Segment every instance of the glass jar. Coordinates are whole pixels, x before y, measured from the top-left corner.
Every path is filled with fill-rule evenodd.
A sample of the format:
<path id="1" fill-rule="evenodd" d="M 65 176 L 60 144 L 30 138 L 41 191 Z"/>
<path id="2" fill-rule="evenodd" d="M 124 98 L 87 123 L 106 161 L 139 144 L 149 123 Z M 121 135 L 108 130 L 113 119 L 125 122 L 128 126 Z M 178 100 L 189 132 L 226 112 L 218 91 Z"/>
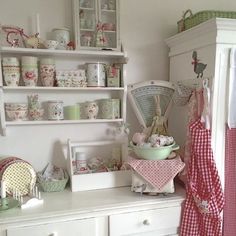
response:
<path id="1" fill-rule="evenodd" d="M 76 152 L 76 173 L 80 174 L 84 173 L 88 173 L 87 158 L 85 153 L 83 152 Z"/>

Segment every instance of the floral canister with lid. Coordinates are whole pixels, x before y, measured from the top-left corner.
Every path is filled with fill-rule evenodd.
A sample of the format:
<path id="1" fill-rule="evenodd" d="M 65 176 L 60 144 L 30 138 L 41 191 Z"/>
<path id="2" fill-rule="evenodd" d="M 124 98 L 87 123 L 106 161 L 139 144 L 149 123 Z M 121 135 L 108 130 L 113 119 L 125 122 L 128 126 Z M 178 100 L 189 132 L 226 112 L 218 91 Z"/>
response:
<path id="1" fill-rule="evenodd" d="M 2 61 L 3 70 L 3 74 L 4 80 L 7 86 L 17 86 L 19 85 L 20 75 L 20 63 L 18 59 L 19 58 L 11 57 L 4 57 Z"/>
<path id="2" fill-rule="evenodd" d="M 40 60 L 40 78 L 43 86 L 49 87 L 53 87 L 54 86 L 56 71 L 55 60 L 51 58 L 44 58 Z"/>
<path id="3" fill-rule="evenodd" d="M 110 98 L 106 99 L 102 99 L 98 100 L 99 110 L 99 118 L 104 119 L 119 119 L 120 117 L 120 99 L 113 99 Z"/>
<path id="4" fill-rule="evenodd" d="M 70 41 L 70 30 L 67 28 L 56 28 L 52 30 L 53 39 L 59 42 L 59 46 L 58 44 L 57 49 L 67 50 L 65 49 L 67 49 L 67 45 Z"/>
<path id="5" fill-rule="evenodd" d="M 106 65 L 103 63 L 98 62 L 94 63 L 87 63 L 87 86 L 90 87 L 105 87 L 106 83 Z"/>
<path id="6" fill-rule="evenodd" d="M 21 66 L 22 76 L 25 86 L 35 86 L 37 85 L 38 77 L 38 58 L 36 57 L 27 56 L 23 56 L 21 59 Z"/>
<path id="7" fill-rule="evenodd" d="M 63 101 L 48 101 L 47 105 L 48 111 L 48 119 L 51 120 L 62 120 L 64 119 L 63 106 Z"/>

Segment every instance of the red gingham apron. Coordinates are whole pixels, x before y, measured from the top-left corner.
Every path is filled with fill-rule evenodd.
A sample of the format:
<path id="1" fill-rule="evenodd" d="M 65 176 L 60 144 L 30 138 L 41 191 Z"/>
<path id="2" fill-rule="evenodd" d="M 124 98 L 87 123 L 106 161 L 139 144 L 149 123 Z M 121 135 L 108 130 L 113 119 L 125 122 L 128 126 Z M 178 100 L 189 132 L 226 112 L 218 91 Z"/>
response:
<path id="1" fill-rule="evenodd" d="M 211 146 L 211 132 L 205 128 L 199 119 L 189 126 L 192 143 L 192 154 L 190 160 L 188 171 L 188 178 L 186 198 L 181 225 L 180 234 L 182 236 L 221 236 L 221 221 L 220 212 L 222 211 L 224 202 L 223 198 L 223 194 L 218 174 L 213 157 Z"/>
<path id="2" fill-rule="evenodd" d="M 223 235 L 226 236 L 235 236 L 236 234 L 236 128 L 228 129 L 230 128 L 226 127 L 226 147 L 225 168 L 225 204 L 224 208 L 223 229 Z"/>

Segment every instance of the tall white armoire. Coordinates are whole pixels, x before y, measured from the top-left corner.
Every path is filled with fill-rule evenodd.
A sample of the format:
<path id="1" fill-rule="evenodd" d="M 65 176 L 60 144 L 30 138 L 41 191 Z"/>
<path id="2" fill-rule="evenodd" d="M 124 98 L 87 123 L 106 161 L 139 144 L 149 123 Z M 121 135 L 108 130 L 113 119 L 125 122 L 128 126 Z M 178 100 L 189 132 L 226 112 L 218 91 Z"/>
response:
<path id="1" fill-rule="evenodd" d="M 212 141 L 212 146 L 215 160 L 221 179 L 223 186 L 224 184 L 224 171 L 225 149 L 225 126 L 227 118 L 228 80 L 229 54 L 230 49 L 236 45 L 236 20 L 232 19 L 215 18 L 207 21 L 193 28 L 178 34 L 166 40 L 167 44 L 170 49 L 169 55 L 170 63 L 170 81 L 174 82 L 181 81 L 197 81 L 201 82 L 201 78 L 209 78 L 209 82 L 211 93 L 211 119 Z M 175 138 L 180 145 L 184 145 L 186 137 L 187 127 L 187 106 L 174 106 L 169 121 L 169 126 L 170 132 Z M 199 64 L 198 68 L 194 66 L 194 62 Z"/>

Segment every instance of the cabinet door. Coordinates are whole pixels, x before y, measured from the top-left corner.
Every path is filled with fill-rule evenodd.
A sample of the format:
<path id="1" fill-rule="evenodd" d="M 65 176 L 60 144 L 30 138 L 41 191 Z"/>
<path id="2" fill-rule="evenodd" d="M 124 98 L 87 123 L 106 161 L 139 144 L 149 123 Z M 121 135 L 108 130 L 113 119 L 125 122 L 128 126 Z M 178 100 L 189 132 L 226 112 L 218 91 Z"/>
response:
<path id="1" fill-rule="evenodd" d="M 74 18 L 74 23 L 76 46 L 77 48 L 86 49 L 101 49 L 103 48 L 116 50 L 120 48 L 119 37 L 119 0 L 73 0 Z"/>
<path id="2" fill-rule="evenodd" d="M 117 0 L 98 0 L 99 17 L 99 21 L 102 23 L 105 40 L 107 40 L 107 47 L 112 48 L 118 48 L 118 42 L 119 22 L 119 15 L 118 13 L 119 9 L 119 5 Z"/>
<path id="3" fill-rule="evenodd" d="M 88 49 L 95 46 L 94 45 L 96 35 L 96 31 L 98 19 L 98 8 L 97 10 L 98 5 L 96 0 L 74 0 L 74 20 L 75 28 L 76 42 L 78 47 Z"/>
<path id="4" fill-rule="evenodd" d="M 103 235 L 104 236 L 108 236 L 108 222 L 107 217 L 103 217 L 99 218 L 95 218 L 71 221 L 56 223 L 45 224 L 22 227 L 11 228 L 7 229 L 7 236 L 66 236 L 64 235 L 73 236 L 99 236 Z"/>

